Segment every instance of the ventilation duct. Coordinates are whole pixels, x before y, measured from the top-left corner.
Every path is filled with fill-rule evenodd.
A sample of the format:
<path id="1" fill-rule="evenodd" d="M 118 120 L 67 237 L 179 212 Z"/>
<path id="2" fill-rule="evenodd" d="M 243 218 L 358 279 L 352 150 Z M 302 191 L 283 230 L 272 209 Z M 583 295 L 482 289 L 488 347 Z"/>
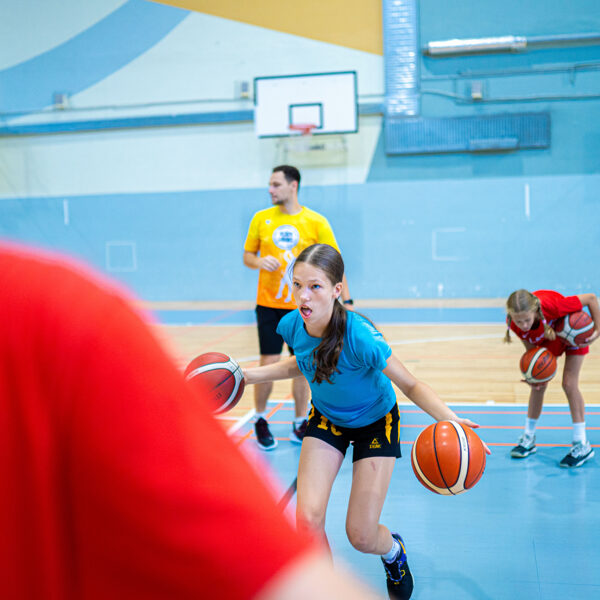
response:
<path id="1" fill-rule="evenodd" d="M 383 0 L 383 25 L 385 68 L 385 117 L 417 116 L 419 113 L 418 71 L 417 66 L 418 49 L 417 29 L 417 0 Z"/>
<path id="2" fill-rule="evenodd" d="M 454 39 L 429 42 L 423 50 L 424 54 L 434 57 L 442 57 L 448 55 L 458 55 L 479 54 L 503 52 L 523 52 L 529 49 L 537 49 L 547 47 L 558 47 L 568 45 L 600 45 L 600 33 L 586 33 L 584 34 L 560 34 L 548 36 L 535 36 L 527 37 L 510 35 L 506 36 L 468 39 Z"/>

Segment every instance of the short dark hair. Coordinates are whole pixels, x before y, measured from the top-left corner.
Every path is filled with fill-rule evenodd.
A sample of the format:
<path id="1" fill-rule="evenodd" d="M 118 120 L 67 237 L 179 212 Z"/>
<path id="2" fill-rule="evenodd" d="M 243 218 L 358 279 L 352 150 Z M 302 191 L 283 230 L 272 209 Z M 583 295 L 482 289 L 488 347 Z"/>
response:
<path id="1" fill-rule="evenodd" d="M 301 176 L 299 171 L 296 167 L 288 165 L 280 165 L 273 168 L 272 173 L 283 172 L 285 178 L 288 183 L 291 183 L 291 181 L 296 181 L 298 185 L 298 189 L 299 191 Z"/>

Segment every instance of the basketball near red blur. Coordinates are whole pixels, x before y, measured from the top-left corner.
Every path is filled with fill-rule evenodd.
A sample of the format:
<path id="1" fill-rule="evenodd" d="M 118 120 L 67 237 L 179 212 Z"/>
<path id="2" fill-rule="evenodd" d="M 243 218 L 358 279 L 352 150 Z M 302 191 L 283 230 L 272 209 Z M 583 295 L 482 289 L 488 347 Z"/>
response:
<path id="1" fill-rule="evenodd" d="M 202 397 L 207 397 L 215 414 L 223 413 L 232 409 L 240 400 L 244 392 L 245 384 L 242 369 L 236 361 L 227 355 L 217 352 L 209 352 L 198 356 L 191 361 L 186 368 L 184 374 L 186 381 L 196 389 Z"/>
<path id="2" fill-rule="evenodd" d="M 557 336 L 561 338 L 569 345 L 576 346 L 586 343 L 594 332 L 594 323 L 590 316 L 585 311 L 579 311 L 567 315 L 556 322 L 555 329 Z"/>
<path id="3" fill-rule="evenodd" d="M 433 492 L 444 495 L 456 495 L 462 493 L 471 488 L 478 482 L 484 473 L 486 462 L 486 455 L 483 443 L 474 431 L 469 427 L 453 421 L 441 421 L 427 427 L 419 434 L 412 447 L 411 461 L 414 473 L 422 485 Z"/>
<path id="4" fill-rule="evenodd" d="M 526 351 L 522 356 L 520 360 L 520 369 L 524 379 L 529 383 L 536 384 L 547 382 L 556 374 L 557 368 L 557 363 L 556 358 L 548 349 L 541 347 L 535 347 Z"/>

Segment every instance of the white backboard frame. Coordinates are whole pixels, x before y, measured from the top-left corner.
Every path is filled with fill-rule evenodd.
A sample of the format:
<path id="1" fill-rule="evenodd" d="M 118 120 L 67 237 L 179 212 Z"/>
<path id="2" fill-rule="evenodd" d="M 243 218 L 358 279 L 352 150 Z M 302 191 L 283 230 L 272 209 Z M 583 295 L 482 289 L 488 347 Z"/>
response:
<path id="1" fill-rule="evenodd" d="M 356 70 L 335 72 L 263 77 L 254 78 L 254 117 L 256 134 L 259 138 L 301 135 L 301 131 L 290 130 L 290 125 L 299 125 L 314 124 L 313 135 L 358 133 L 358 99 Z"/>

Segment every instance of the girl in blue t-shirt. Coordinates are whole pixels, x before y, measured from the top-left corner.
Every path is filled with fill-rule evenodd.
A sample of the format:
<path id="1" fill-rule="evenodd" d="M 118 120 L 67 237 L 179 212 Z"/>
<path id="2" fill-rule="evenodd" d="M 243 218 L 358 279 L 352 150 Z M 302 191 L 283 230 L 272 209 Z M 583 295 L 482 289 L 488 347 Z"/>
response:
<path id="1" fill-rule="evenodd" d="M 427 385 L 414 377 L 393 354 L 380 332 L 363 316 L 345 309 L 339 300 L 345 267 L 341 255 L 328 244 L 316 244 L 306 248 L 296 259 L 293 269 L 293 293 L 298 309 L 284 316 L 277 329 L 288 345 L 294 348 L 295 356 L 271 365 L 245 369 L 244 374 L 247 385 L 303 376 L 310 382 L 312 405 L 300 456 L 297 481 L 297 526 L 315 531 L 325 540 L 325 516 L 331 490 L 349 444 L 353 443 L 353 475 L 345 528 L 350 542 L 359 551 L 381 556 L 386 573 L 388 591 L 391 599 L 408 599 L 412 595 L 413 583 L 402 538 L 379 522 L 396 459 L 400 456 L 400 436 L 399 413 L 392 382 L 412 401 L 436 420 L 453 420 L 472 427 L 478 427 L 472 421 L 458 417 Z"/>

